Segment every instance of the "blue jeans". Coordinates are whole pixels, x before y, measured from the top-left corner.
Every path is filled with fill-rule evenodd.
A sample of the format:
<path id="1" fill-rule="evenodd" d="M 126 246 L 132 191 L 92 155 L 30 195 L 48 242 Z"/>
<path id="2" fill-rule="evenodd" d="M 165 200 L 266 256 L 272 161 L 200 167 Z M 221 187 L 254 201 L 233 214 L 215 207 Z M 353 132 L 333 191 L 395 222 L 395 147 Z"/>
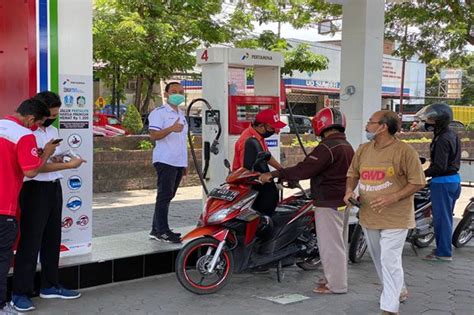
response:
<path id="1" fill-rule="evenodd" d="M 432 209 L 436 246 L 437 246 L 435 254 L 436 256 L 445 257 L 452 257 L 452 248 L 451 243 L 453 227 L 453 213 L 456 201 L 460 197 L 461 187 L 460 183 L 435 183 L 431 182 L 430 187 L 431 191 Z"/>
<path id="2" fill-rule="evenodd" d="M 174 197 L 184 173 L 184 167 L 177 167 L 158 162 L 154 164 L 157 174 L 157 194 L 151 234 L 161 234 L 170 230 L 168 223 L 169 204 Z"/>

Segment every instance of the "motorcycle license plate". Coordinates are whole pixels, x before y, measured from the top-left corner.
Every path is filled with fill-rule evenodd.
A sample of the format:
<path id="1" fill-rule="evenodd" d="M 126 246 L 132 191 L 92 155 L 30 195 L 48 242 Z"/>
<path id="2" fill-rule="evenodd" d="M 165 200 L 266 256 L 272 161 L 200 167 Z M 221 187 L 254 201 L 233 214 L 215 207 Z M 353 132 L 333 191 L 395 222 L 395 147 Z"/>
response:
<path id="1" fill-rule="evenodd" d="M 239 192 L 233 191 L 227 189 L 221 188 L 215 188 L 209 193 L 209 197 L 228 201 L 232 201 L 238 196 Z"/>

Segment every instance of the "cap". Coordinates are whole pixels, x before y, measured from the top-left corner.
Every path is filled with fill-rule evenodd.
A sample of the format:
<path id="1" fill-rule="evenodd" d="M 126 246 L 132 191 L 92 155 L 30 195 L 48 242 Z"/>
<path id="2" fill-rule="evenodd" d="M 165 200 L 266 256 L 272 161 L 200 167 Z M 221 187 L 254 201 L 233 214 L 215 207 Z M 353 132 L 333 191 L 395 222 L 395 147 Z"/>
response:
<path id="1" fill-rule="evenodd" d="M 276 129 L 280 129 L 286 126 L 287 125 L 283 122 L 279 120 L 279 116 L 278 113 L 273 110 L 269 109 L 268 109 L 260 111 L 255 118 L 255 122 L 260 123 L 265 123 L 269 124 L 272 128 Z"/>

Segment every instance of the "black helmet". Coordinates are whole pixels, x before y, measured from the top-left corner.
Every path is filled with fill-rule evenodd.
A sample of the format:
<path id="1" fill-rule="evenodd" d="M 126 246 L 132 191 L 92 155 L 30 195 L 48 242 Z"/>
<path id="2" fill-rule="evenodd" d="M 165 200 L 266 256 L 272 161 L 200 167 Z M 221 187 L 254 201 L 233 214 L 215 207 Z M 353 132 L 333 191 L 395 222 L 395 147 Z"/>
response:
<path id="1" fill-rule="evenodd" d="M 442 103 L 437 103 L 425 107 L 418 111 L 416 115 L 420 120 L 425 121 L 429 118 L 435 122 L 435 130 L 441 131 L 449 126 L 453 119 L 453 114 L 452 110 L 448 104 Z"/>

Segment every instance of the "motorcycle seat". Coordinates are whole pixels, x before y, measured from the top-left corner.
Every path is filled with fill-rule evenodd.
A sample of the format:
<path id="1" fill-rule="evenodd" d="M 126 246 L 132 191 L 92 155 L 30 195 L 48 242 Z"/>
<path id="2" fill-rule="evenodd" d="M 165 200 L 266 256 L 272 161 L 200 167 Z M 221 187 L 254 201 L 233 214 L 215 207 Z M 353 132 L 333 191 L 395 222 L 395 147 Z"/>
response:
<path id="1" fill-rule="evenodd" d="M 297 210 L 298 208 L 294 206 L 286 205 L 279 205 L 281 206 L 277 206 L 275 210 L 275 213 L 291 213 Z"/>

